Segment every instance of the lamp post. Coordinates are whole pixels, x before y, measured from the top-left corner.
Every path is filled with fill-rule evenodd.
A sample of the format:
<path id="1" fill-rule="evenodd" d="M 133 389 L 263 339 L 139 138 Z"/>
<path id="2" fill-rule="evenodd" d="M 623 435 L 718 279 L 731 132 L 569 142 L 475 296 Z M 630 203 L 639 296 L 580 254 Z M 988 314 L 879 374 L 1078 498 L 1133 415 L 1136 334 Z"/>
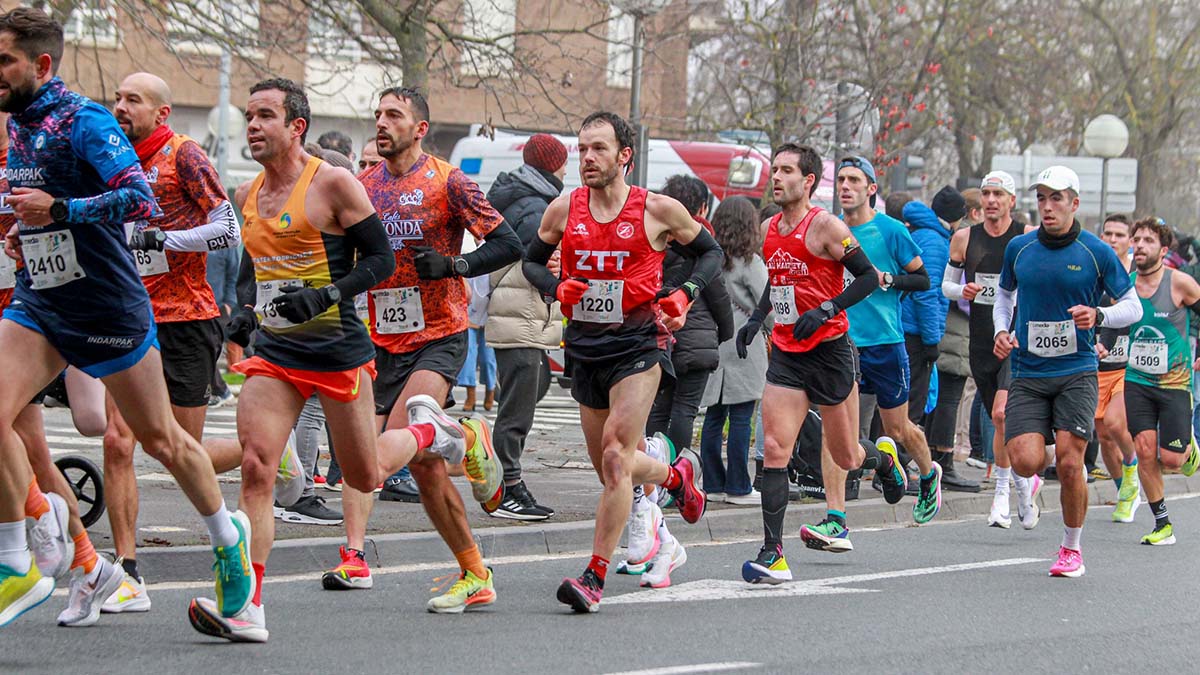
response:
<path id="1" fill-rule="evenodd" d="M 1108 160 L 1121 156 L 1127 148 L 1129 135 L 1127 125 L 1118 117 L 1111 114 L 1102 114 L 1091 120 L 1085 128 L 1083 139 L 1084 147 L 1090 154 L 1102 158 L 1102 177 L 1100 211 L 1099 221 L 1102 226 L 1107 213 Z"/>
<path id="2" fill-rule="evenodd" d="M 611 4 L 633 17 L 633 37 L 631 67 L 631 85 L 629 122 L 638 134 L 637 148 L 634 159 L 634 168 L 630 184 L 646 187 L 647 176 L 648 133 L 641 121 L 641 104 L 642 70 L 644 46 L 644 21 L 670 4 L 671 0 L 613 0 Z"/>

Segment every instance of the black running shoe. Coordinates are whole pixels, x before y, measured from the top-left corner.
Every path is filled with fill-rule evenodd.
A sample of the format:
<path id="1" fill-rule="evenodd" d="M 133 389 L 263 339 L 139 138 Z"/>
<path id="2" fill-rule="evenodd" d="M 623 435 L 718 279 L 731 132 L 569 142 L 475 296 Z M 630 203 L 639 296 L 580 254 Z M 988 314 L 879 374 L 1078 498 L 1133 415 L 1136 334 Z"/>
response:
<path id="1" fill-rule="evenodd" d="M 420 503 L 420 494 L 414 479 L 409 476 L 402 477 L 393 475 L 385 481 L 379 497 L 380 501 L 389 501 L 409 503 Z"/>
<path id="2" fill-rule="evenodd" d="M 499 507 L 488 515 L 495 517 L 526 521 L 545 521 L 553 515 L 553 511 L 548 511 L 536 503 L 523 481 L 514 485 L 505 487 L 505 491 Z"/>
<path id="3" fill-rule="evenodd" d="M 339 512 L 326 508 L 324 499 L 313 495 L 301 499 L 294 505 L 285 509 L 280 518 L 285 522 L 316 525 L 340 525 L 343 521 L 343 515 Z"/>

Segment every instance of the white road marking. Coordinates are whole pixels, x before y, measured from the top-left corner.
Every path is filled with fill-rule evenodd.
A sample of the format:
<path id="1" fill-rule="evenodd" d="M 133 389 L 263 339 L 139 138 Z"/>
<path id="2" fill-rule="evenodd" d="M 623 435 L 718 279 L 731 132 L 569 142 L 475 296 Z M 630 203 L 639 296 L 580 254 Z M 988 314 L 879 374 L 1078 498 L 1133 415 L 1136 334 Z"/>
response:
<path id="1" fill-rule="evenodd" d="M 184 532 L 188 531 L 187 528 L 176 527 L 172 526 L 148 526 L 138 528 L 140 532 L 155 533 L 163 533 Z"/>
<path id="2" fill-rule="evenodd" d="M 764 664 L 752 662 L 716 662 L 710 663 L 678 666 L 630 671 L 613 672 L 606 675 L 679 675 L 693 673 L 708 673 L 741 670 L 760 667 Z"/>

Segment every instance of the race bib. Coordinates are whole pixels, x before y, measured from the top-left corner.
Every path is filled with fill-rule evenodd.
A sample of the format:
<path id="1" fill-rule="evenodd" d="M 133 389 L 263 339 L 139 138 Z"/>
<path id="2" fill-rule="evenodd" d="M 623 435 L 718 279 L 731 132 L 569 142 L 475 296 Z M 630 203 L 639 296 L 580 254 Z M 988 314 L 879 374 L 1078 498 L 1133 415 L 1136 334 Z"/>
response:
<path id="1" fill-rule="evenodd" d="M 1164 342 L 1156 342 L 1137 340 L 1130 345 L 1128 361 L 1130 366 L 1139 371 L 1150 374 L 1161 375 L 1166 374 L 1168 370 L 1168 345 Z"/>
<path id="2" fill-rule="evenodd" d="M 358 318 L 365 324 L 369 325 L 369 314 L 368 293 L 361 293 L 355 297 L 355 311 Z"/>
<path id="3" fill-rule="evenodd" d="M 1110 349 L 1108 355 L 1101 362 L 1111 364 L 1123 364 L 1129 361 L 1129 335 L 1123 335 L 1118 337 L 1115 343 Z"/>
<path id="4" fill-rule="evenodd" d="M 166 253 L 161 251 L 148 251 L 136 250 L 132 251 L 139 274 L 141 277 L 153 276 L 167 273 L 170 269 Z"/>
<path id="5" fill-rule="evenodd" d="M 795 302 L 794 286 L 789 285 L 785 286 L 772 286 L 770 295 L 776 323 L 787 325 L 795 324 L 798 319 L 798 314 Z"/>
<path id="6" fill-rule="evenodd" d="M 1038 356 L 1050 358 L 1075 353 L 1077 349 L 1076 333 L 1073 321 L 1067 320 L 1055 322 L 1036 322 L 1032 321 L 1028 323 L 1028 350 Z"/>
<path id="7" fill-rule="evenodd" d="M 974 283 L 981 285 L 981 289 L 974 298 L 974 302 L 983 305 L 995 305 L 999 284 L 1000 274 L 986 274 L 976 273 Z"/>
<path id="8" fill-rule="evenodd" d="M 15 288 L 15 283 L 16 261 L 10 258 L 6 255 L 0 255 L 0 290 L 5 290 Z"/>
<path id="9" fill-rule="evenodd" d="M 32 289 L 39 290 L 53 288 L 87 277 L 77 261 L 75 244 L 72 233 L 68 230 L 22 234 L 20 237 L 26 269 L 30 275 Z"/>
<path id="10" fill-rule="evenodd" d="M 408 287 L 370 291 L 375 307 L 375 331 L 380 334 L 398 334 L 416 332 L 425 329 L 425 323 L 419 287 Z"/>
<path id="11" fill-rule="evenodd" d="M 270 328 L 288 328 L 297 325 L 279 315 L 274 305 L 274 300 L 283 294 L 283 287 L 303 286 L 303 281 L 299 279 L 283 279 L 279 280 L 258 281 L 257 286 L 256 304 L 255 309 L 261 325 Z"/>
<path id="12" fill-rule="evenodd" d="M 624 321 L 623 308 L 623 280 L 590 280 L 588 289 L 572 310 L 572 316 L 574 320 L 597 323 L 620 323 Z"/>

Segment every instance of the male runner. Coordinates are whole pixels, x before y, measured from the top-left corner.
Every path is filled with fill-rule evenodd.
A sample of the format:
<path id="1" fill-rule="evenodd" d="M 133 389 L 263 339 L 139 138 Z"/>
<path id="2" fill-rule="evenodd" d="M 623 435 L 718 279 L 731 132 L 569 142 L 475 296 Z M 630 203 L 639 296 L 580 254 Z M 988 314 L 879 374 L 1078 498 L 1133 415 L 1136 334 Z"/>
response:
<path id="1" fill-rule="evenodd" d="M 821 179 L 822 160 L 812 147 L 788 143 L 775 148 L 772 161 L 773 198 L 783 211 L 762 223 L 764 254 L 770 277 L 757 307 L 736 337 L 739 356 L 745 358 L 746 348 L 757 336 L 768 313 L 775 311 L 775 324 L 761 408 L 765 435 L 761 498 L 765 541 L 756 558 L 743 564 L 742 575 L 746 582 L 778 584 L 793 578 L 782 551 L 783 523 L 789 496 L 787 469 L 800 429 L 812 405 L 818 405 L 823 425 L 823 468 L 831 507 L 844 497 L 845 473 L 838 483 L 829 481 L 833 470 L 874 469 L 880 472 L 887 503 L 896 503 L 903 497 L 905 477 L 892 447 L 888 455 L 859 444 L 856 355 L 848 335 L 849 323 L 845 310 L 868 297 L 880 285 L 876 271 L 846 224 L 809 201 Z M 826 523 L 840 522 L 838 531 L 829 539 L 845 539 L 844 512 L 831 508 Z M 854 278 L 848 285 L 843 281 L 847 270 Z M 837 542 L 829 542 L 823 548 L 836 551 Z"/>
<path id="2" fill-rule="evenodd" d="M 1163 261 L 1174 240 L 1172 230 L 1159 219 L 1151 217 L 1137 221 L 1132 228 L 1133 256 L 1136 267 L 1135 286 L 1142 310 L 1141 318 L 1129 328 L 1129 358 L 1124 395 L 1129 431 L 1133 435 L 1138 455 L 1138 473 L 1155 521 L 1155 528 L 1141 539 L 1142 544 L 1158 546 L 1175 544 L 1175 540 L 1166 505 L 1162 472 L 1164 468 L 1180 470 L 1186 477 L 1194 474 L 1200 461 L 1191 426 L 1191 387 L 1193 372 L 1200 360 L 1194 362 L 1189 342 L 1187 309 L 1200 314 L 1200 284 L 1188 274 L 1165 267 Z"/>
<path id="3" fill-rule="evenodd" d="M 1111 248 L 1083 229 L 1074 216 L 1079 206 L 1079 180 L 1074 171 L 1062 166 L 1053 166 L 1040 173 L 1033 187 L 1037 192 L 1041 228 L 1012 239 L 1005 251 L 993 317 L 996 356 L 1002 360 L 1011 354 L 1012 381 L 1006 408 L 1005 445 L 1017 475 L 1031 478 L 1048 464 L 1047 445 L 1054 442 L 1065 530 L 1057 561 L 1050 569 L 1051 576 L 1079 577 L 1085 573 L 1079 543 L 1087 509 L 1087 489 L 1083 458 L 1098 401 L 1097 358 L 1092 346 L 1095 326 L 1121 327 L 1132 324 L 1142 314 L 1132 285 Z M 1103 292 L 1118 300 L 1113 306 L 1097 309 Z M 1020 303 L 1014 303 L 1019 289 Z"/>
<path id="4" fill-rule="evenodd" d="M 7 177 L 14 193 L 8 198 L 18 221 L 8 245 L 20 248 L 26 266 L 19 272 L 13 300 L 0 321 L 0 368 L 9 375 L 0 397 L 0 624 L 36 603 L 47 588 L 28 564 L 21 499 L 33 492 L 25 452 L 13 428 L 18 412 L 69 363 L 94 377 L 101 378 L 148 454 L 164 463 L 203 518 L 216 553 L 216 612 L 232 614 L 242 611 L 254 593 L 254 580 L 247 562 L 250 541 L 248 522 L 242 513 L 227 512 L 207 454 L 173 419 L 163 376 L 150 302 L 125 243 L 124 222 L 159 215 L 135 152 L 108 111 L 68 89 L 55 73 L 63 52 L 63 27 L 40 10 L 20 7 L 0 17 L 0 109 L 11 113 Z M 65 624 L 80 616 L 85 623 L 120 583 L 120 569 L 102 582 L 96 567 L 78 578 L 82 598 L 73 593 Z"/>
<path id="5" fill-rule="evenodd" d="M 377 426 L 396 431 L 418 420 L 407 419 L 416 399 L 432 403 L 430 410 L 448 424 L 455 424 L 440 412 L 465 358 L 468 325 L 465 278 L 486 274 L 520 259 L 520 239 L 484 198 L 477 185 L 451 164 L 424 153 L 421 142 L 429 128 L 429 107 L 423 95 L 412 89 L 394 88 L 383 91 L 376 109 L 376 145 L 385 161 L 359 175 L 374 208 L 382 215 L 396 272 L 372 288 L 368 300 L 369 321 L 379 375 L 375 383 Z M 454 613 L 495 602 L 494 581 L 472 537 L 461 496 L 451 479 L 443 454 L 419 450 L 413 457 L 391 456 L 381 450 L 379 469 L 386 476 L 408 464 L 427 514 L 462 568 L 459 580 L 444 595 L 429 600 L 428 611 Z M 363 555 L 366 524 L 374 501 L 370 490 L 361 493 L 351 486 L 342 492 L 348 545 L 342 549 L 342 564 L 322 577 L 325 589 L 370 588 L 370 572 Z M 463 420 L 469 441 L 465 463 L 475 499 L 494 511 L 503 493 L 499 460 L 491 446 L 490 433 L 481 417 Z M 466 231 L 486 242 L 470 254 L 459 256 Z M 451 457 L 451 465 L 463 463 L 463 457 Z"/>
<path id="6" fill-rule="evenodd" d="M 362 187 L 349 171 L 333 167 L 302 151 L 310 120 L 308 100 L 300 85 L 278 77 L 251 86 L 246 112 L 247 144 L 253 157 L 265 168 L 252 183 L 240 185 L 234 198 L 245 216 L 241 234 L 245 246 L 238 282 L 238 307 L 229 324 L 230 339 L 245 346 L 256 329 L 255 356 L 233 366 L 247 377 L 238 402 L 238 433 L 243 451 L 241 502 L 249 514 L 255 535 L 250 551 L 257 592 L 240 612 L 218 612 L 206 597 L 192 600 L 188 617 L 199 632 L 235 641 L 265 642 L 268 638 L 261 596 L 261 582 L 274 537 L 272 484 L 287 439 L 305 402 L 315 391 L 319 396 L 347 483 L 367 492 L 376 487 L 376 432 L 371 415 L 374 397 L 362 387 L 364 376 L 373 377 L 373 350 L 365 327 L 354 312 L 353 297 L 387 277 L 394 267 L 383 228 Z"/>
<path id="7" fill-rule="evenodd" d="M 941 466 L 933 461 L 924 433 L 908 418 L 909 362 L 901 322 L 900 296 L 902 292 L 928 290 L 930 281 L 920 256 L 920 251 L 902 222 L 874 210 L 878 187 L 873 166 L 865 158 L 850 156 L 838 162 L 836 181 L 844 220 L 852 235 L 876 269 L 880 285 L 864 301 L 846 308 L 850 338 L 858 350 L 860 393 L 876 395 L 885 435 L 899 441 L 916 461 L 920 472 L 920 491 L 913 509 L 913 520 L 919 524 L 929 522 L 941 507 Z M 850 547 L 845 518 L 844 488 L 847 472 L 823 454 L 822 471 L 827 501 L 827 517 L 816 525 L 803 525 L 800 536 L 809 548 L 831 551 L 845 550 Z M 867 438 L 873 409 L 865 409 L 858 420 L 860 437 Z M 895 446 L 889 439 L 877 444 L 882 453 L 895 453 Z M 854 277 L 847 270 L 844 284 L 848 288 Z"/>
<path id="8" fill-rule="evenodd" d="M 1128 427 L 1124 392 L 1129 351 L 1129 328 L 1111 328 L 1103 327 L 1098 330 L 1097 350 L 1099 358 L 1098 381 L 1099 402 L 1096 413 L 1096 422 L 1102 456 L 1107 469 L 1118 490 L 1118 502 L 1112 514 L 1113 522 L 1131 523 L 1140 504 L 1140 491 L 1137 452 Z M 1131 224 L 1125 215 L 1113 214 L 1106 218 L 1102 231 L 1102 238 L 1112 249 L 1128 273 L 1132 262 L 1130 258 Z M 1111 299 L 1106 299 L 1104 305 L 1111 304 Z"/>
<path id="9" fill-rule="evenodd" d="M 993 309 L 996 302 L 999 278 L 1007 245 L 1014 238 L 1033 229 L 1013 219 L 1011 214 L 1016 202 L 1014 178 L 1004 171 L 993 171 L 985 176 L 980 187 L 984 218 L 982 223 L 957 231 L 951 239 L 949 264 L 943 276 L 942 292 L 950 300 L 964 299 L 970 302 L 969 331 L 969 366 L 984 405 L 994 424 L 993 452 L 995 465 L 995 492 L 988 520 L 988 526 L 1008 529 L 1011 525 L 1010 508 L 1010 478 L 1017 486 L 1019 519 L 1024 529 L 1033 529 L 1040 519 L 1040 511 L 1035 502 L 1042 480 L 1039 475 L 1029 479 L 1013 475 L 1005 443 L 1005 409 L 1011 377 L 1009 360 L 997 358 L 994 352 Z"/>
<path id="10" fill-rule="evenodd" d="M 357 164 L 360 174 L 382 162 L 383 158 L 378 151 L 376 139 L 372 138 L 363 147 L 362 152 Z"/>
<path id="11" fill-rule="evenodd" d="M 554 200 L 546 210 L 538 233 L 527 249 L 524 271 L 528 280 L 548 298 L 558 298 L 568 322 L 563 340 L 590 459 L 604 486 L 597 509 L 592 558 L 581 577 L 562 580 L 556 598 L 577 612 L 597 612 L 601 600 L 608 566 L 631 508 L 634 484 L 653 483 L 673 492 L 685 521 L 695 523 L 703 516 L 707 497 L 700 488 L 699 457 L 687 448 L 671 466 L 638 451 L 651 406 L 657 393 L 664 355 L 658 347 L 657 311 L 677 318 L 720 270 L 724 257 L 714 238 L 676 200 L 626 184 L 625 177 L 634 160 L 635 131 L 622 117 L 608 112 L 594 112 L 582 121 L 578 140 L 581 187 Z M 691 275 L 679 289 L 662 289 L 662 266 L 668 244 L 696 261 Z M 682 546 L 672 539 L 667 574 L 686 560 Z M 556 278 L 545 266 L 561 242 L 562 279 Z"/>

